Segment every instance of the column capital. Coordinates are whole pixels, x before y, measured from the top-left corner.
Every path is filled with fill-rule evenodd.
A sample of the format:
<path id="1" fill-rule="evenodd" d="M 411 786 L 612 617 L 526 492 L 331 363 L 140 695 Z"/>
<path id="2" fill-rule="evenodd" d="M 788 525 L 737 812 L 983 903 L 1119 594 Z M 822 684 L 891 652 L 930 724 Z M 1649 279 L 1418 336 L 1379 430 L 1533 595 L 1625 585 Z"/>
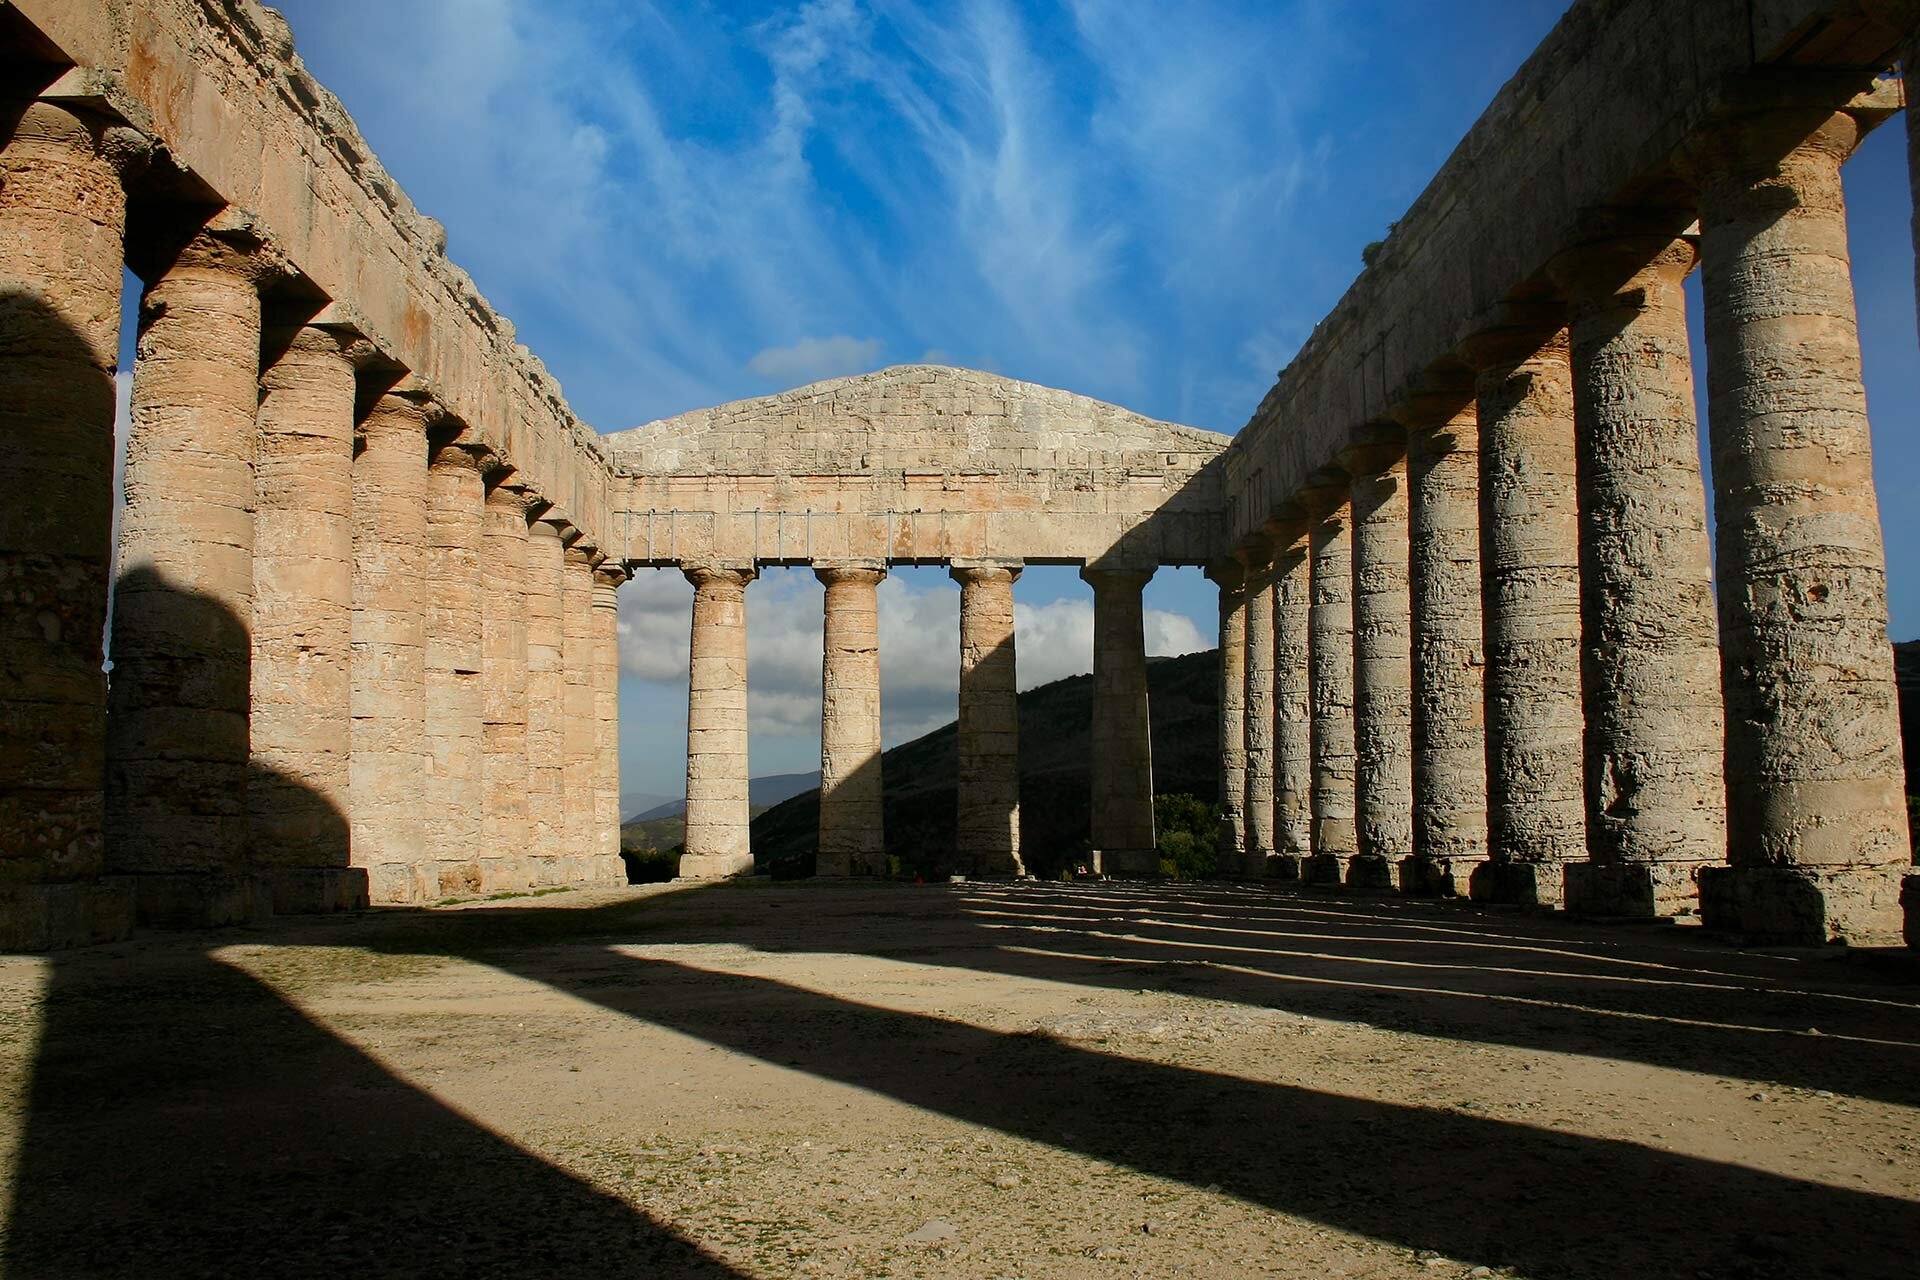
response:
<path id="1" fill-rule="evenodd" d="M 1271 543 L 1275 558 L 1304 540 L 1310 521 L 1309 514 L 1303 505 L 1295 499 L 1274 506 L 1260 530 Z"/>
<path id="2" fill-rule="evenodd" d="M 983 559 L 967 558 L 950 560 L 949 565 L 949 574 L 952 579 L 963 584 L 999 581 L 1015 582 L 1024 568 L 1024 562 L 1017 559 Z"/>
<path id="3" fill-rule="evenodd" d="M 1271 575 L 1274 556 L 1274 544 L 1272 539 L 1262 532 L 1249 534 L 1241 540 L 1232 553 L 1242 571 L 1244 585 L 1249 591 L 1258 590 Z"/>
<path id="4" fill-rule="evenodd" d="M 596 587 L 604 586 L 610 589 L 616 589 L 631 579 L 632 575 L 621 562 L 609 558 L 594 568 Z"/>
<path id="5" fill-rule="evenodd" d="M 1397 423 L 1384 421 L 1364 425 L 1352 432 L 1349 444 L 1336 455 L 1338 463 L 1355 481 L 1384 473 L 1406 455 L 1406 429 Z"/>
<path id="6" fill-rule="evenodd" d="M 683 575 L 698 589 L 738 590 L 743 593 L 746 586 L 757 578 L 757 568 L 750 563 L 694 562 L 680 565 Z"/>
<path id="7" fill-rule="evenodd" d="M 862 583 L 875 586 L 887 576 L 888 570 L 884 562 L 876 560 L 822 560 L 813 562 L 813 569 L 816 577 L 822 584 L 830 586 L 842 583 Z"/>
<path id="8" fill-rule="evenodd" d="M 1099 561 L 1081 565 L 1078 575 L 1098 592 L 1104 590 L 1141 590 L 1154 575 L 1157 566 L 1122 562 Z"/>
<path id="9" fill-rule="evenodd" d="M 175 275 L 228 276 L 259 291 L 295 274 L 295 269 L 284 253 L 253 223 L 250 215 L 228 207 L 209 220 L 186 225 L 166 224 L 144 244 L 130 240 L 128 264 L 147 284 Z"/>
<path id="10" fill-rule="evenodd" d="M 1691 272 L 1700 258 L 1694 235 L 1622 227 L 1613 234 L 1594 237 L 1556 255 L 1547 266 L 1548 275 L 1567 293 L 1571 308 L 1609 297 L 1628 289 L 1651 272 L 1677 285 Z"/>
<path id="11" fill-rule="evenodd" d="M 1203 575 L 1218 586 L 1224 594 L 1235 594 L 1245 591 L 1245 569 L 1237 558 L 1229 556 L 1210 560 L 1203 567 Z"/>
<path id="12" fill-rule="evenodd" d="M 1448 361 L 1428 368 L 1390 412 L 1391 418 L 1410 433 L 1443 428 L 1459 420 L 1462 414 L 1473 412 L 1475 396 L 1474 372 L 1463 363 Z"/>
<path id="13" fill-rule="evenodd" d="M 428 432 L 439 420 L 439 410 L 430 397 L 421 392 L 397 388 L 384 393 L 357 426 L 357 434 L 367 441 L 404 435 L 419 438 L 424 468 Z"/>
<path id="14" fill-rule="evenodd" d="M 1476 375 L 1514 368 L 1541 352 L 1557 346 L 1564 351 L 1566 318 L 1564 305 L 1555 300 L 1506 301 L 1495 307 L 1461 343 L 1455 352 Z"/>
<path id="15" fill-rule="evenodd" d="M 1790 94 L 1773 95 L 1750 85 L 1746 92 L 1734 96 L 1753 99 L 1748 105 L 1704 124 L 1676 151 L 1676 163 L 1689 179 L 1704 190 L 1728 182 L 1750 186 L 1766 179 L 1780 163 L 1796 155 L 1821 156 L 1837 167 L 1851 156 L 1871 126 L 1859 117 L 1875 113 L 1836 109 L 1830 101 L 1796 104 Z"/>
<path id="16" fill-rule="evenodd" d="M 357 370 L 376 362 L 378 349 L 356 328 L 348 325 L 326 324 L 307 320 L 294 323 L 268 323 L 263 330 L 263 367 L 283 360 L 290 354 L 343 360 Z"/>
<path id="17" fill-rule="evenodd" d="M 1296 494 L 1294 499 L 1306 512 L 1312 524 L 1332 523 L 1350 501 L 1351 476 L 1347 472 L 1333 468 L 1323 468 L 1312 475 Z"/>
<path id="18" fill-rule="evenodd" d="M 451 441 L 433 446 L 429 458 L 429 469 L 438 471 L 459 472 L 479 472 L 482 468 L 474 447 Z"/>

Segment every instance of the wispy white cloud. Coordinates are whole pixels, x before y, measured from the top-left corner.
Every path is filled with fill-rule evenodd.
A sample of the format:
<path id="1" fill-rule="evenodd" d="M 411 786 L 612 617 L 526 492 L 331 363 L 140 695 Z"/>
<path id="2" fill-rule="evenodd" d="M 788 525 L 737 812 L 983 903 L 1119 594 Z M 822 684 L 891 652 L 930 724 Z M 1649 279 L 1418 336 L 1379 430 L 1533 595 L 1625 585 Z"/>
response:
<path id="1" fill-rule="evenodd" d="M 804 338 L 787 346 L 766 348 L 756 353 L 748 362 L 749 371 L 759 376 L 789 386 L 872 370 L 877 367 L 884 350 L 883 341 L 874 338 L 862 339 L 839 335 L 825 338 Z"/>

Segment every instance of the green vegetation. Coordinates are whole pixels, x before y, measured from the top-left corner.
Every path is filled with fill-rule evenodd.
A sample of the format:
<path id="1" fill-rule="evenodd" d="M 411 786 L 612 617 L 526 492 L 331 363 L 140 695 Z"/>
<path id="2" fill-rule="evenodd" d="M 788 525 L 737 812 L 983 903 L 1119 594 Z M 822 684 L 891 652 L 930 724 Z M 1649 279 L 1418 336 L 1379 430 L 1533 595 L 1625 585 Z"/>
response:
<path id="1" fill-rule="evenodd" d="M 1155 815 L 1161 874 L 1174 879 L 1185 880 L 1205 878 L 1218 873 L 1217 840 L 1220 817 L 1218 806 L 1187 794 L 1169 794 L 1155 796 Z"/>

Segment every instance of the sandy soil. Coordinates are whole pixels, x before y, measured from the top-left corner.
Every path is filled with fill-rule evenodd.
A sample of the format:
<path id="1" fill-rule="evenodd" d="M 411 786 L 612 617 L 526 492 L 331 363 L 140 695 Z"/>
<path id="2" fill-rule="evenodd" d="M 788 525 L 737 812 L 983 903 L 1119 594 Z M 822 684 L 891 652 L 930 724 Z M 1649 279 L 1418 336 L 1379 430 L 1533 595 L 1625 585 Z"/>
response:
<path id="1" fill-rule="evenodd" d="M 3 1250 L 7 1276 L 1367 1277 L 1904 1277 L 1920 1275 L 1920 987 L 1906 967 L 1831 954 L 1735 952 L 1683 928 L 1598 929 L 1453 905 L 1308 897 L 1238 886 L 758 884 L 587 892 L 141 942 L 54 957 L 0 959 L 0 1150 L 13 1188 Z"/>

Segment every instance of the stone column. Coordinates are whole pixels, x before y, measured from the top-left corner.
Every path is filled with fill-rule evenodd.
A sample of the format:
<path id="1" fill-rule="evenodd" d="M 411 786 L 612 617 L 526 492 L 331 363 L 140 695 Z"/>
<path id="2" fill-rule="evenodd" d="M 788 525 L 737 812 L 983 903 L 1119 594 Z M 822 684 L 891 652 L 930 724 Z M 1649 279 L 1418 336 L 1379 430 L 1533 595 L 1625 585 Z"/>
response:
<path id="1" fill-rule="evenodd" d="M 620 861 L 621 843 L 619 720 L 619 644 L 618 589 L 629 577 L 623 565 L 607 560 L 595 570 L 592 614 L 595 726 L 594 809 L 595 852 L 600 860 L 592 879 L 625 883 L 624 863 Z"/>
<path id="2" fill-rule="evenodd" d="M 1580 671 L 1579 572 L 1574 426 L 1568 340 L 1557 313 L 1535 326 L 1516 316 L 1513 326 L 1481 333 L 1468 343 L 1464 353 L 1475 369 L 1480 446 L 1480 506 L 1488 790 L 1489 860 L 1475 870 L 1471 891 L 1476 900 L 1557 907 L 1562 896 L 1562 863 L 1585 849 Z"/>
<path id="3" fill-rule="evenodd" d="M 1459 396 L 1417 400 L 1402 419 L 1409 428 L 1409 589 L 1412 614 L 1413 744 L 1412 766 L 1413 854 L 1399 876 L 1403 893 L 1466 897 L 1473 871 L 1486 859 L 1486 765 L 1482 636 L 1478 422 L 1470 389 Z"/>
<path id="4" fill-rule="evenodd" d="M 1347 865 L 1356 852 L 1353 660 L 1352 565 L 1351 505 L 1346 484 L 1328 484 L 1303 490 L 1298 499 L 1311 518 L 1308 531 L 1310 552 L 1309 683 L 1312 714 L 1312 851 L 1300 874 L 1303 884 L 1337 887 L 1344 882 Z"/>
<path id="5" fill-rule="evenodd" d="M 126 886 L 97 882 L 105 861 L 103 779 L 107 691 L 102 650 L 111 555 L 114 371 L 118 349 L 125 206 L 120 167 L 139 154 L 137 134 L 67 107 L 38 103 L 7 107 L 11 130 L 0 147 L 0 351 L 0 433 L 14 470 L 33 486 L 33 500 L 0 503 L 0 572 L 9 601 L 0 614 L 0 757 L 8 761 L 0 797 L 9 836 L 0 859 L 0 950 L 41 949 L 123 937 L 131 922 Z"/>
<path id="6" fill-rule="evenodd" d="M 1239 870 L 1244 875 L 1264 878 L 1267 865 L 1275 850 L 1273 780 L 1274 678 L 1273 563 L 1270 543 L 1262 536 L 1237 550 L 1245 581 L 1246 635 L 1244 667 L 1245 773 L 1242 806 L 1246 828 L 1246 853 Z"/>
<path id="7" fill-rule="evenodd" d="M 527 725 L 529 850 L 535 860 L 530 872 L 538 883 L 553 884 L 558 877 L 556 860 L 566 852 L 564 789 L 563 715 L 565 710 L 562 605 L 566 542 L 570 535 L 564 520 L 538 517 L 529 524 L 526 547 Z"/>
<path id="8" fill-rule="evenodd" d="M 1727 716 L 1728 821 L 1733 866 L 1701 873 L 1704 923 L 1755 937 L 1799 941 L 1890 941 L 1898 935 L 1897 883 L 1910 858 L 1895 687 L 1887 628 L 1886 579 L 1850 274 L 1840 167 L 1861 134 L 1852 117 L 1817 110 L 1765 112 L 1728 127 L 1698 157 L 1720 623 Z"/>
<path id="9" fill-rule="evenodd" d="M 598 729 L 594 687 L 594 569 L 602 557 L 592 548 L 576 542 L 566 550 L 562 583 L 562 661 L 563 665 L 562 774 L 564 861 L 558 870 L 562 883 L 587 879 L 585 860 L 598 855 L 595 789 Z"/>
<path id="10" fill-rule="evenodd" d="M 884 833 L 880 677 L 877 588 L 887 571 L 882 564 L 822 564 L 814 571 L 825 587 L 822 677 L 821 766 L 817 872 L 818 876 L 885 875 L 887 868 Z"/>
<path id="11" fill-rule="evenodd" d="M 1565 867 L 1565 905 L 1569 911 L 1605 916 L 1691 916 L 1697 906 L 1696 870 L 1726 857 L 1723 708 L 1719 683 L 1719 657 L 1683 284 L 1696 258 L 1692 244 L 1666 236 L 1599 239 L 1557 260 L 1553 273 L 1568 291 L 1579 474 L 1588 860 Z"/>
<path id="12" fill-rule="evenodd" d="M 1247 605 L 1244 570 L 1237 560 L 1225 559 L 1209 562 L 1204 573 L 1219 588 L 1219 803 L 1221 815 L 1217 843 L 1219 865 L 1225 869 L 1245 865 L 1247 847 L 1244 801 L 1245 769 L 1245 654 Z"/>
<path id="13" fill-rule="evenodd" d="M 1353 594 L 1356 852 L 1347 870 L 1347 885 L 1361 891 L 1383 892 L 1394 889 L 1397 868 L 1412 855 L 1412 717 L 1407 470 L 1403 433 L 1397 428 L 1368 428 L 1380 441 L 1346 450 L 1340 459 L 1352 476 L 1350 491 L 1353 519 Z"/>
<path id="14" fill-rule="evenodd" d="M 352 910 L 367 903 L 366 872 L 351 866 L 348 820 L 352 739 L 353 463 L 356 401 L 355 334 L 304 325 L 270 334 L 261 382 L 255 469 L 249 809 L 251 855 L 254 867 L 267 869 L 276 913 Z"/>
<path id="15" fill-rule="evenodd" d="M 273 267 L 254 241 L 201 231 L 153 273 L 143 296 L 126 461 L 112 639 L 107 746 L 108 863 L 113 870 L 136 875 L 136 910 L 141 921 L 165 927 L 196 927 L 243 922 L 272 909 L 269 894 L 256 894 L 248 857 L 248 732 L 253 584 L 254 461 L 261 350 L 261 284 Z"/>
<path id="16" fill-rule="evenodd" d="M 477 456 L 464 445 L 443 442 L 430 451 L 424 591 L 427 607 L 425 660 L 427 776 L 424 788 L 426 831 L 430 858 L 437 863 L 437 893 L 443 896 L 478 893 L 484 888 L 481 869 L 484 798 L 481 790 L 484 750 L 484 692 L 481 681 L 483 640 L 481 550 L 485 489 Z"/>
<path id="17" fill-rule="evenodd" d="M 424 816 L 427 771 L 425 650 L 426 614 L 422 585 L 426 567 L 428 429 L 435 421 L 423 396 L 390 393 L 381 398 L 361 426 L 361 447 L 353 468 L 352 754 L 350 763 L 351 849 L 354 865 L 367 869 L 370 899 L 376 903 L 418 902 L 438 893 L 437 874 L 432 873 Z"/>
<path id="18" fill-rule="evenodd" d="M 957 865 L 965 873 L 986 876 L 1024 876 L 1020 850 L 1019 724 L 1012 587 L 1022 568 L 1017 564 L 955 563 L 949 572 L 961 585 L 960 672 L 957 736 L 958 766 Z"/>
<path id="19" fill-rule="evenodd" d="M 687 565 L 683 571 L 695 587 L 691 629 L 687 780 L 686 851 L 679 864 L 681 879 L 706 879 L 751 874 L 755 865 L 750 843 L 748 743 L 748 656 L 745 590 L 757 574 L 753 566 Z"/>
<path id="20" fill-rule="evenodd" d="M 505 472 L 496 472 L 490 479 L 482 515 L 481 595 L 483 719 L 481 870 L 483 892 L 524 890 L 535 885 L 527 855 L 532 835 L 529 806 L 528 683 L 529 497 Z"/>
<path id="21" fill-rule="evenodd" d="M 1273 790 L 1275 852 L 1267 861 L 1266 874 L 1271 879 L 1298 880 L 1303 862 L 1313 854 L 1313 704 L 1311 695 L 1309 622 L 1312 605 L 1310 552 L 1304 516 L 1277 527 L 1272 520 L 1266 525 L 1277 546 L 1274 559 L 1273 662 L 1274 677 Z"/>
<path id="22" fill-rule="evenodd" d="M 1088 566 L 1080 574 L 1094 591 L 1093 699 L 1091 757 L 1092 787 L 1091 842 L 1106 874 L 1138 877 L 1158 874 L 1159 860 L 1155 822 L 1151 732 L 1144 632 L 1143 589 L 1155 570 Z"/>

